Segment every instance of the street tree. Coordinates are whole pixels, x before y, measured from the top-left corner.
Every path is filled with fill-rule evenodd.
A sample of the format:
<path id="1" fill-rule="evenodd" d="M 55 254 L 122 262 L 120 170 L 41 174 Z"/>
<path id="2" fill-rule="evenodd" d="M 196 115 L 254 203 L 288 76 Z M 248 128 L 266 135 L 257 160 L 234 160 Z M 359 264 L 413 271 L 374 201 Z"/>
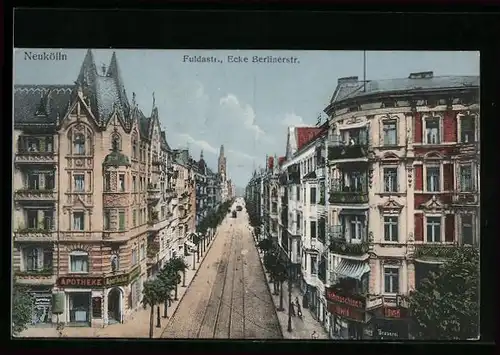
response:
<path id="1" fill-rule="evenodd" d="M 158 305 L 163 302 L 164 296 L 164 286 L 158 278 L 154 280 L 149 280 L 144 282 L 143 289 L 143 297 L 142 301 L 144 308 L 150 306 L 150 322 L 149 337 L 153 339 L 154 315 L 154 307 Z"/>
<path id="2" fill-rule="evenodd" d="M 172 292 L 175 288 L 175 275 L 168 269 L 163 269 L 158 275 L 158 279 L 161 283 L 162 287 L 161 291 L 162 291 L 164 306 L 164 311 L 163 318 L 168 318 L 168 307 L 172 300 Z"/>
<path id="3" fill-rule="evenodd" d="M 12 332 L 14 336 L 18 335 L 20 333 L 24 330 L 27 329 L 27 325 L 31 323 L 32 319 L 32 313 L 33 299 L 31 295 L 26 288 L 18 284 L 14 283 L 13 291 L 12 308 Z"/>
<path id="4" fill-rule="evenodd" d="M 279 263 L 277 254 L 271 252 L 264 255 L 264 265 L 266 269 L 270 276 L 270 280 L 273 284 L 273 292 L 274 296 L 279 294 L 278 288 L 279 283 L 275 278 L 276 274 L 275 270 L 278 264 Z"/>
<path id="5" fill-rule="evenodd" d="M 266 254 L 267 254 L 272 250 L 273 246 L 272 240 L 267 238 L 262 240 L 258 243 L 258 248 L 264 252 Z"/>
<path id="6" fill-rule="evenodd" d="M 284 264 L 280 261 L 278 261 L 273 270 L 274 277 L 275 283 L 279 283 L 279 287 L 280 301 L 278 311 L 282 311 L 284 310 L 283 303 L 283 284 L 287 279 L 287 269 L 285 264 Z"/>
<path id="7" fill-rule="evenodd" d="M 189 267 L 184 258 L 180 257 L 181 256 L 176 256 L 168 261 L 168 264 L 170 264 L 172 268 L 178 272 L 180 272 L 183 274 L 182 281 L 182 287 L 186 287 L 185 280 L 186 282 L 186 271 Z"/>
<path id="8" fill-rule="evenodd" d="M 411 310 L 413 321 L 416 327 L 414 331 L 419 339 L 437 340 L 463 340 L 477 337 L 479 333 L 478 329 L 479 313 L 479 251 L 474 248 L 457 248 L 457 252 L 435 272 L 431 272 L 428 278 L 422 281 L 416 290 L 410 293 L 407 299 Z"/>
<path id="9" fill-rule="evenodd" d="M 171 275 L 170 276 L 173 281 L 174 289 L 174 300 L 177 301 L 178 299 L 178 286 L 181 282 L 182 279 L 180 275 L 178 270 L 175 265 L 168 263 L 163 267 L 165 268 L 161 271 L 167 275 Z"/>

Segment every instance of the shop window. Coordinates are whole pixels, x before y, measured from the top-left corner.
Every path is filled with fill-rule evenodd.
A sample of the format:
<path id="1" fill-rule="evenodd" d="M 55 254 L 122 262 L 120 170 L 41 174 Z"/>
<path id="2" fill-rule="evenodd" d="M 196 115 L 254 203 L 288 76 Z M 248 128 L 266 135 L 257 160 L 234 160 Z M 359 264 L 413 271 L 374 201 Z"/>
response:
<path id="1" fill-rule="evenodd" d="M 441 242 L 441 217 L 427 217 L 426 220 L 426 225 L 427 239 L 426 237 L 427 242 Z"/>
<path id="2" fill-rule="evenodd" d="M 75 174 L 74 176 L 73 174 L 74 184 L 74 191 L 77 192 L 85 192 L 85 175 L 83 174 Z"/>
<path id="3" fill-rule="evenodd" d="M 395 120 L 392 120 L 388 121 L 384 121 L 383 124 L 383 142 L 384 146 L 392 146 L 397 145 L 397 129 L 396 122 Z"/>
<path id="4" fill-rule="evenodd" d="M 426 191 L 429 192 L 439 192 L 440 190 L 440 167 L 438 166 L 428 166 L 426 169 Z"/>
<path id="5" fill-rule="evenodd" d="M 397 173 L 397 169 L 396 167 L 386 168 L 388 167 L 384 168 L 383 167 L 384 181 L 384 192 L 397 192 L 398 190 L 398 182 L 397 184 L 398 177 Z"/>
<path id="6" fill-rule="evenodd" d="M 79 133 L 80 134 L 75 134 L 73 141 L 74 153 L 76 155 L 84 155 L 85 153 L 85 137 L 83 134 Z"/>
<path id="7" fill-rule="evenodd" d="M 393 267 L 384 267 L 384 292 L 388 294 L 397 294 L 399 291 L 399 268 Z"/>
<path id="8" fill-rule="evenodd" d="M 460 191 L 463 192 L 472 192 L 473 190 L 473 182 L 472 165 L 461 165 L 460 168 Z"/>
<path id="9" fill-rule="evenodd" d="M 429 144 L 440 144 L 440 118 L 438 117 L 431 117 L 433 118 L 428 118 L 425 120 L 426 128 L 426 143 Z"/>
<path id="10" fill-rule="evenodd" d="M 461 132 L 460 137 L 460 142 L 465 144 L 470 143 L 474 143 L 475 141 L 475 117 L 473 116 L 466 116 L 461 118 L 460 125 Z"/>
<path id="11" fill-rule="evenodd" d="M 394 216 L 385 216 L 384 219 L 384 240 L 390 242 L 397 242 L 398 240 L 398 217 Z"/>
<path id="12" fill-rule="evenodd" d="M 473 220 L 473 216 L 471 215 L 467 215 L 463 214 L 462 216 L 461 214 L 461 221 L 462 241 L 463 245 L 474 245 L 474 235 Z"/>
<path id="13" fill-rule="evenodd" d="M 70 323 L 86 323 L 90 321 L 90 313 L 91 293 L 70 293 L 69 295 Z"/>
<path id="14" fill-rule="evenodd" d="M 70 254 L 70 269 L 72 273 L 88 273 L 89 271 L 89 256 L 87 252 L 85 251 L 72 251 Z"/>

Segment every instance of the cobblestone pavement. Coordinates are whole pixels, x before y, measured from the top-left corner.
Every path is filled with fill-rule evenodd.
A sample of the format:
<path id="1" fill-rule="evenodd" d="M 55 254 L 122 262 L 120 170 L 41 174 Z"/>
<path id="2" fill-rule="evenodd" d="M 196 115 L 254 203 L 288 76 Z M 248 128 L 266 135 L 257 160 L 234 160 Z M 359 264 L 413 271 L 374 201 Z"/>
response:
<path id="1" fill-rule="evenodd" d="M 179 306 L 167 325 L 161 337 L 166 338 L 200 338 L 277 339 L 282 338 L 281 330 L 274 306 L 259 259 L 258 253 L 253 239 L 249 231 L 246 211 L 238 212 L 237 219 L 227 217 L 219 229 L 219 236 L 214 240 L 213 245 L 203 262 L 198 273 L 188 289 Z"/>

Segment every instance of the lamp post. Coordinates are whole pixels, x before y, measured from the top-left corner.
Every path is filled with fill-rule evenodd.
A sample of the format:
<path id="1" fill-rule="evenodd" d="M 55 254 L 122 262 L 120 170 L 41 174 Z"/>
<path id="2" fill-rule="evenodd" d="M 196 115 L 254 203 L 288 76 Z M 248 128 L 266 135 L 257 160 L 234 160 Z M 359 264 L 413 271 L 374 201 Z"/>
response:
<path id="1" fill-rule="evenodd" d="M 292 261 L 288 260 L 288 287 L 288 320 L 287 331 L 290 332 L 292 331 L 292 316 L 291 312 L 292 302 L 292 293 L 291 270 L 291 262 Z"/>

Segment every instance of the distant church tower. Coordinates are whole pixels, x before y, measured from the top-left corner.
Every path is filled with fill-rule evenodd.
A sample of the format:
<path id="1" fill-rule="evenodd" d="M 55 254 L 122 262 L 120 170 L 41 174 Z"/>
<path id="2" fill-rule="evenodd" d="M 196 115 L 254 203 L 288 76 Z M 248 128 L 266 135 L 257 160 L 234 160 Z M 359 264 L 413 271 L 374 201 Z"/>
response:
<path id="1" fill-rule="evenodd" d="M 221 145 L 218 160 L 218 172 L 221 177 L 222 181 L 226 181 L 226 176 L 227 178 L 226 171 L 226 158 L 224 155 L 224 147 L 225 146 Z"/>

